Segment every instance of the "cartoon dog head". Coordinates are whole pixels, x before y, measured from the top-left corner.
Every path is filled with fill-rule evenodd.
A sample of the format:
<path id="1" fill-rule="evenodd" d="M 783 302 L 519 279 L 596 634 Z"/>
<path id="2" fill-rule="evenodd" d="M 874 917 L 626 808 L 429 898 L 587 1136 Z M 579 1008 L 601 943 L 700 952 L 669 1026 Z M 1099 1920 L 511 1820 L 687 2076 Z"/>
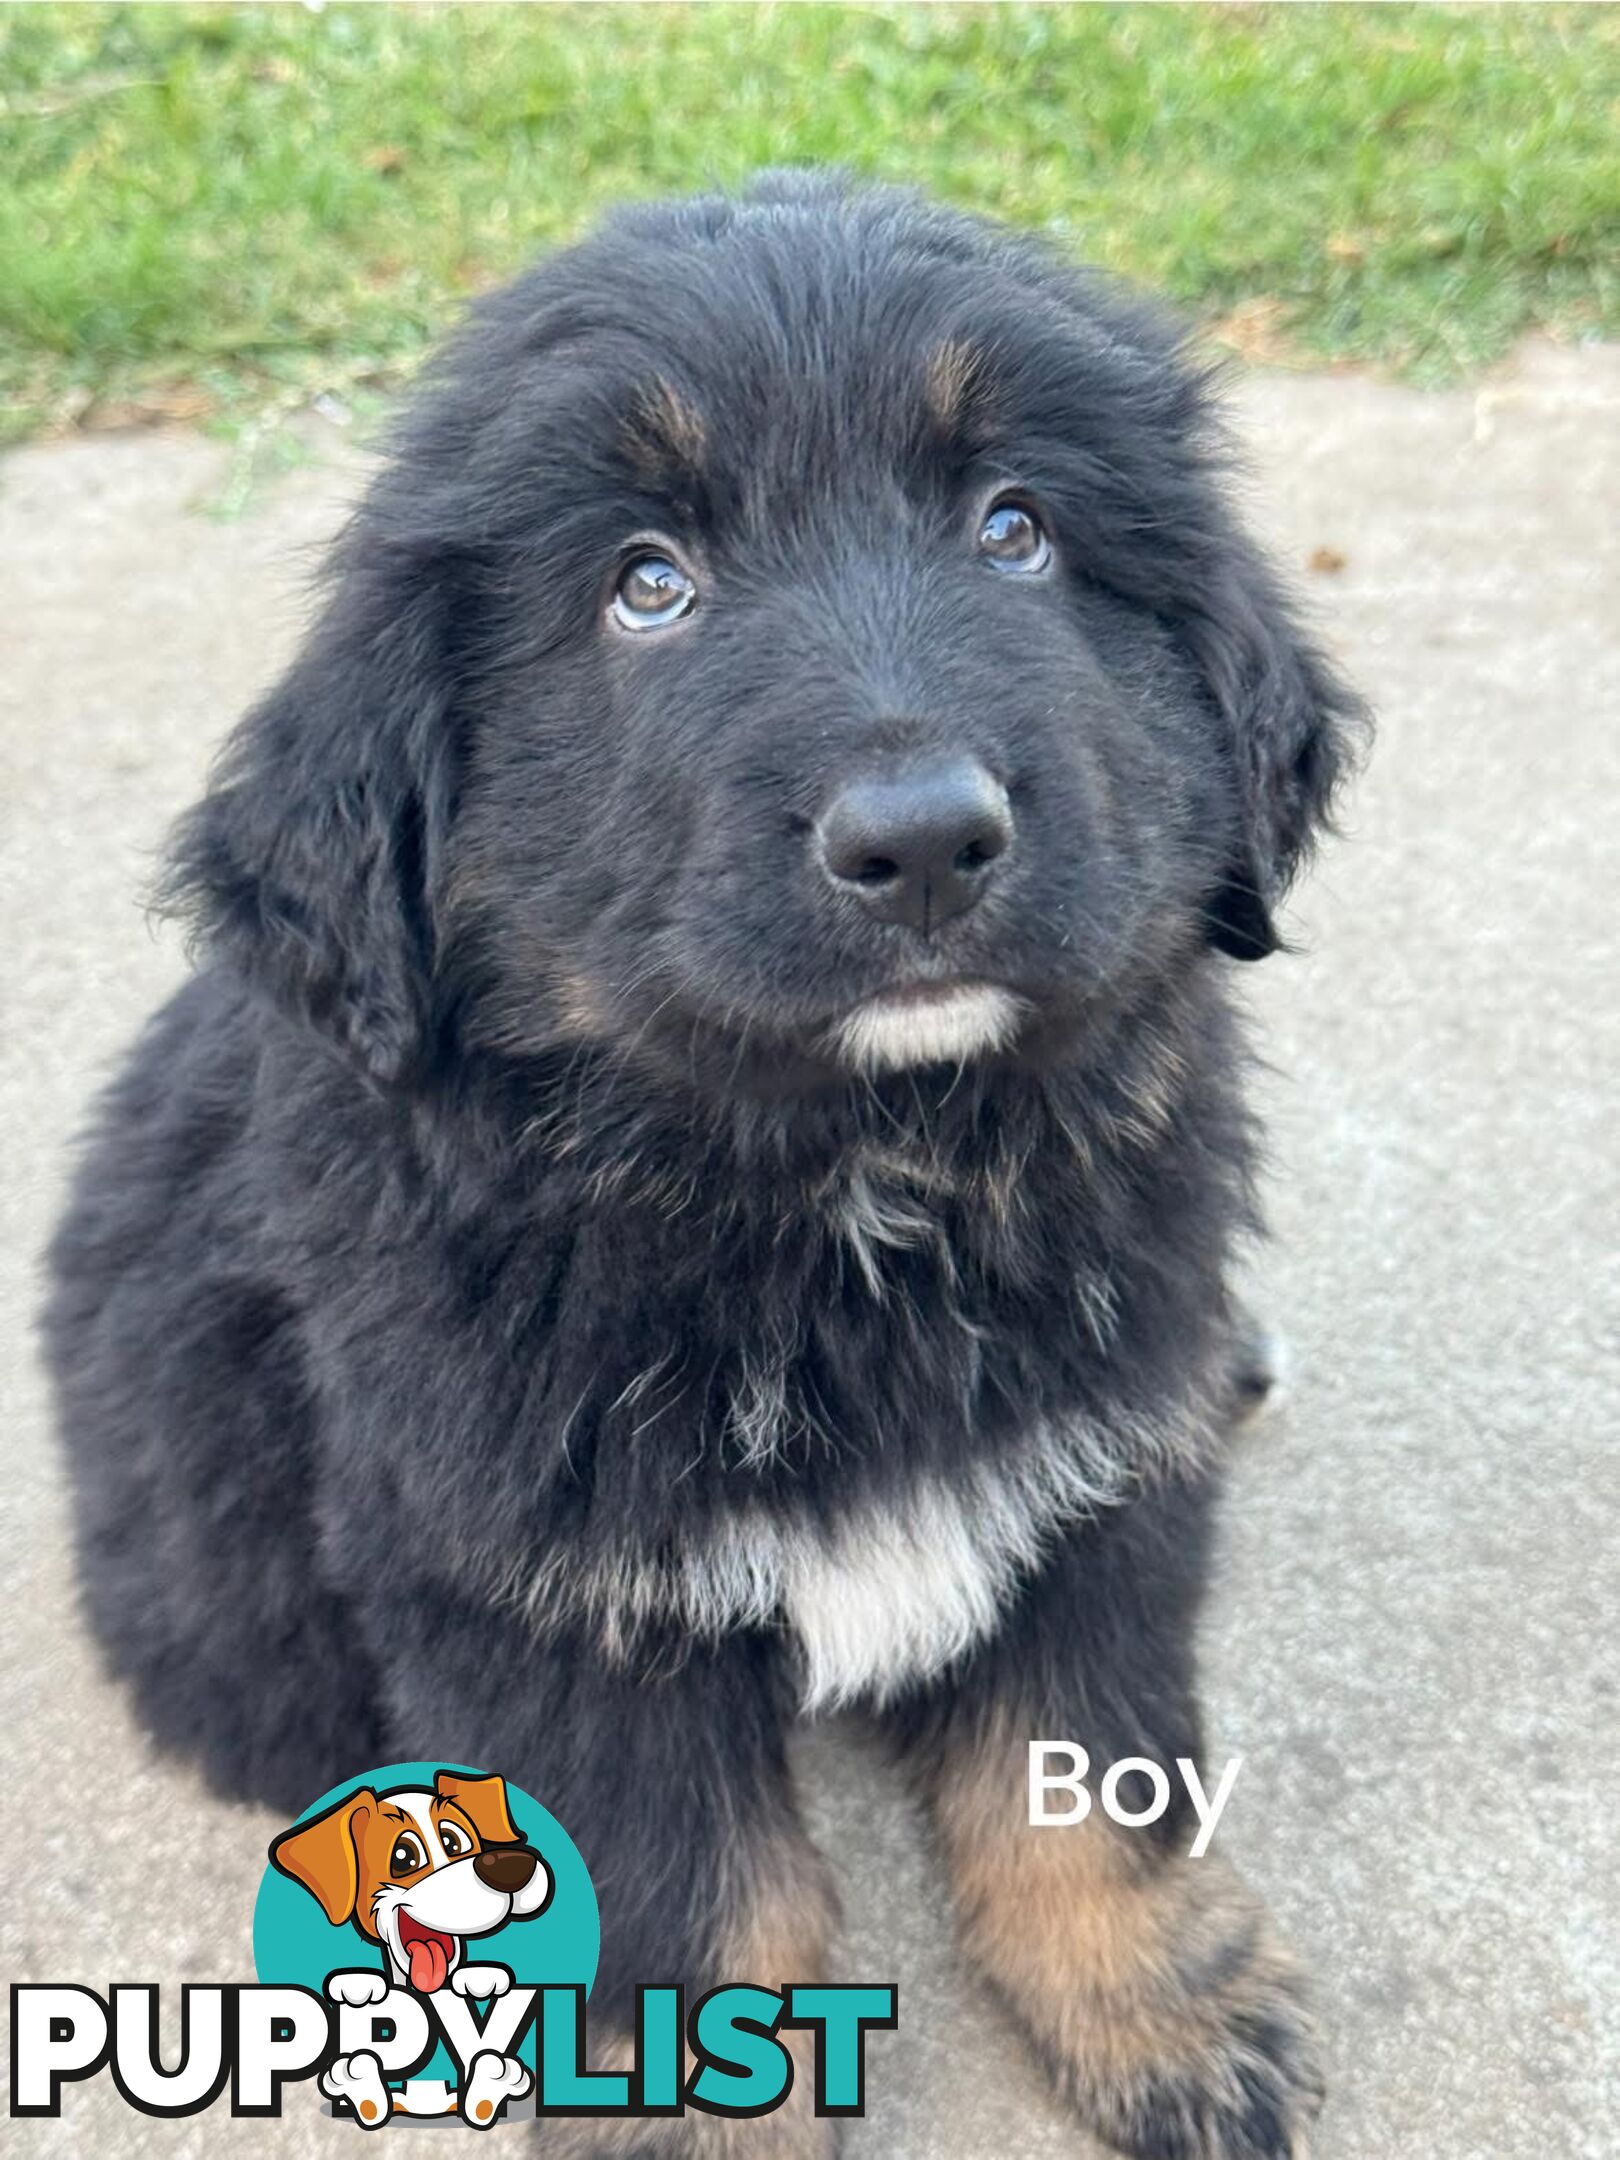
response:
<path id="1" fill-rule="evenodd" d="M 440 1770 L 432 1788 L 405 1788 L 380 1794 L 365 1786 L 273 1841 L 270 1856 L 275 1866 L 312 1893 L 334 1926 L 349 1922 L 384 1950 L 392 1979 L 425 1994 L 438 1991 L 462 1958 L 462 1940 L 488 1935 L 514 1919 L 535 1917 L 547 1907 L 554 1887 L 550 1869 L 524 1842 L 509 1813 L 505 1783 L 499 1775 L 471 1776 Z"/>

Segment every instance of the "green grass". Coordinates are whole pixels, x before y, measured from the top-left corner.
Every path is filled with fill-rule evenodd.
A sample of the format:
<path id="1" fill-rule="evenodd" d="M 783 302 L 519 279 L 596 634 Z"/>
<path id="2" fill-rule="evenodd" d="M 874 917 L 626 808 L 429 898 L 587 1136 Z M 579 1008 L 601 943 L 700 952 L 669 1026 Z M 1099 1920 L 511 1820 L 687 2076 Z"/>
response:
<path id="1" fill-rule="evenodd" d="M 1487 360 L 1527 327 L 1612 334 L 1620 325 L 1620 21 L 1608 9 L 743 7 L 739 5 L 520 9 L 19 7 L 0 9 L 0 391 L 12 435 L 136 407 L 228 417 L 282 410 L 323 390 L 351 399 L 398 382 L 472 292 L 578 228 L 612 199 L 734 179 L 764 162 L 835 160 L 1055 231 L 1068 246 L 1179 298 L 1238 338 L 1301 354 L 1351 356 L 1432 378 Z"/>

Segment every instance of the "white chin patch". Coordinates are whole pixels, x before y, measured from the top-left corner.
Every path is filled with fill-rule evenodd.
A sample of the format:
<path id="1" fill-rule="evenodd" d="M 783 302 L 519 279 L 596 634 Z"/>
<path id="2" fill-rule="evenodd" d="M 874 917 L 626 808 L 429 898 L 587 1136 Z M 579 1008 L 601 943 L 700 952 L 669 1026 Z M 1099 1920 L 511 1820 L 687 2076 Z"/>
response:
<path id="1" fill-rule="evenodd" d="M 961 1062 L 1007 1046 L 1017 1033 L 1022 1011 L 1021 1001 L 1004 989 L 985 984 L 955 988 L 935 998 L 877 998 L 856 1008 L 836 1027 L 835 1038 L 842 1061 L 862 1070 L 881 1070 L 935 1062 Z"/>

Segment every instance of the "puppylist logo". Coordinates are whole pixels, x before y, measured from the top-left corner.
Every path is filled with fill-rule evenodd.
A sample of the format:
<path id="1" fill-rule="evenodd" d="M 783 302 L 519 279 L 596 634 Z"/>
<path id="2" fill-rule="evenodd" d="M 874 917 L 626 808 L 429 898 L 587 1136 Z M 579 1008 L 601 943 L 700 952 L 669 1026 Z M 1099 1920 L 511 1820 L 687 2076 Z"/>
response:
<path id="1" fill-rule="evenodd" d="M 676 2116 L 691 2110 L 739 2118 L 767 2115 L 786 2100 L 795 2073 L 784 2030 L 811 2032 L 818 2114 L 863 2114 L 866 2033 L 897 2024 L 894 1986 L 724 1983 L 689 2004 L 683 1986 L 651 1977 L 637 1988 L 633 2059 L 629 2070 L 590 2070 L 586 2004 L 600 1954 L 600 1917 L 589 1873 L 566 1831 L 541 1804 L 496 1774 L 418 1761 L 383 1767 L 331 1789 L 273 1841 L 253 1916 L 254 1985 L 184 1985 L 179 2062 L 171 2069 L 160 2059 L 156 1986 L 19 1985 L 11 1989 L 12 2115 L 57 2117 L 65 2086 L 107 2072 L 125 2101 L 147 2115 L 182 2118 L 222 2104 L 235 2116 L 278 2117 L 285 2085 L 313 2083 L 330 2114 L 372 2132 L 401 2118 L 481 2130 L 533 2116 Z"/>

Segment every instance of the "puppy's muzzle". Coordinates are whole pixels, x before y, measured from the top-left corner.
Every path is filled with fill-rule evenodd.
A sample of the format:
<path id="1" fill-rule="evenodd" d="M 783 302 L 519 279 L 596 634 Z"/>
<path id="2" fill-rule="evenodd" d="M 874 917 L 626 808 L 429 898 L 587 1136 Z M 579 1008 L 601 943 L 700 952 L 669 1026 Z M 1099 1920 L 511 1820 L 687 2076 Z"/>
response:
<path id="1" fill-rule="evenodd" d="M 513 1896 L 530 1882 L 538 1862 L 537 1854 L 523 1846 L 481 1850 L 473 1858 L 472 1865 L 478 1879 L 493 1890 Z"/>

